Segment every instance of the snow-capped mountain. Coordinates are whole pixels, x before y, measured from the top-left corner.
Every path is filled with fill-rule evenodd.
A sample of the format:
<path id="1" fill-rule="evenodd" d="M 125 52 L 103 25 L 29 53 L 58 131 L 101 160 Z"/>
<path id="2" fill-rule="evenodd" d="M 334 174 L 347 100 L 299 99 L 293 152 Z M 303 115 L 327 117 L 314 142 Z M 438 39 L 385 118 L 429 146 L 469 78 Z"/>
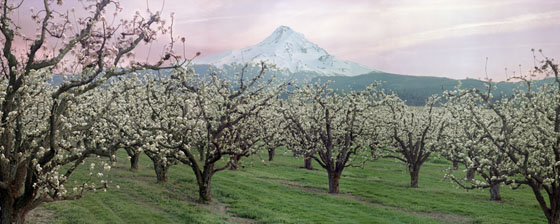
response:
<path id="1" fill-rule="evenodd" d="M 340 75 L 351 76 L 363 74 L 371 72 L 376 70 L 352 62 L 342 60 L 331 55 L 317 45 L 305 39 L 304 35 L 296 32 L 286 26 L 280 26 L 268 37 L 263 41 L 256 45 L 236 50 L 230 50 L 202 57 L 194 60 L 195 64 L 210 64 L 219 67 L 232 64 L 253 63 L 264 61 L 271 64 L 275 64 L 277 68 L 285 69 L 291 73 L 308 73 L 320 76 L 329 76 Z"/>

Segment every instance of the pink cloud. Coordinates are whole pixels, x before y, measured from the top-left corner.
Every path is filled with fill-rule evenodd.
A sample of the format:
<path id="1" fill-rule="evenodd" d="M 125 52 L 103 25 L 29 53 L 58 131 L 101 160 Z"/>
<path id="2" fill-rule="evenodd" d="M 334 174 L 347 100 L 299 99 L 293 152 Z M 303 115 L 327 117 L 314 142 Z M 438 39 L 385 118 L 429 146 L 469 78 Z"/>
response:
<path id="1" fill-rule="evenodd" d="M 174 33 L 187 37 L 187 56 L 199 51 L 206 55 L 226 50 L 240 48 L 256 44 L 265 38 L 278 26 L 286 25 L 303 34 L 311 41 L 326 49 L 330 53 L 341 58 L 354 61 L 376 69 L 406 74 L 447 76 L 455 78 L 474 77 L 484 77 L 484 71 L 479 70 L 484 64 L 485 58 L 489 56 L 489 74 L 495 74 L 496 79 L 503 79 L 503 69 L 508 66 L 517 68 L 519 64 L 532 64 L 529 48 L 543 48 L 549 57 L 559 58 L 560 46 L 551 38 L 559 36 L 557 29 L 560 16 L 560 5 L 551 0 L 535 2 L 528 0 L 504 0 L 492 1 L 474 0 L 457 2 L 437 0 L 419 1 L 408 0 L 400 1 L 371 1 L 361 0 L 353 1 L 317 0 L 305 1 L 243 0 L 239 1 L 225 0 L 202 1 L 198 0 L 165 0 L 151 0 L 147 2 L 151 9 L 159 9 L 163 6 L 163 16 L 167 18 L 172 11 L 176 13 Z M 128 0 L 122 2 L 124 16 L 131 15 L 137 10 L 145 11 L 146 1 L 136 1 Z M 40 8 L 37 1 L 31 1 L 24 6 Z M 152 50 L 162 45 L 154 44 Z"/>

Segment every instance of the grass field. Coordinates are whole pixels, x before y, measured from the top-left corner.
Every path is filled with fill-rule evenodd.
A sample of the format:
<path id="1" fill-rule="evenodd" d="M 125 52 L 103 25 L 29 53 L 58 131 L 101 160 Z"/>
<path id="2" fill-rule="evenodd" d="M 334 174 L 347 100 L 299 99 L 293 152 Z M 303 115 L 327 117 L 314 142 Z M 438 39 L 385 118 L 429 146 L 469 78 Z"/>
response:
<path id="1" fill-rule="evenodd" d="M 180 164 L 169 169 L 169 183 L 157 184 L 151 161 L 145 155 L 141 158 L 139 171 L 135 172 L 128 171 L 128 161 L 124 152 L 120 152 L 117 164 L 108 174 L 113 183 L 120 185 L 120 189 L 111 189 L 106 192 L 89 193 L 80 200 L 44 204 L 31 214 L 27 222 L 58 223 L 546 223 L 545 218 L 531 192 L 526 188 L 513 191 L 506 187 L 502 187 L 503 202 L 488 201 L 489 193 L 485 190 L 466 191 L 443 179 L 444 170 L 448 165 L 444 161 L 434 160 L 428 162 L 421 168 L 419 189 L 408 188 L 409 176 L 404 165 L 392 160 L 380 160 L 368 163 L 364 168 L 346 168 L 340 183 L 341 194 L 333 195 L 325 194 L 328 189 L 327 173 L 314 163 L 316 170 L 299 169 L 303 161 L 288 154 L 278 153 L 274 161 L 263 163 L 264 154 L 244 160 L 245 168 L 235 171 L 223 171 L 216 174 L 212 181 L 213 203 L 206 205 L 197 203 L 197 186 L 190 167 Z M 84 178 L 86 165 L 72 176 L 77 179 Z"/>

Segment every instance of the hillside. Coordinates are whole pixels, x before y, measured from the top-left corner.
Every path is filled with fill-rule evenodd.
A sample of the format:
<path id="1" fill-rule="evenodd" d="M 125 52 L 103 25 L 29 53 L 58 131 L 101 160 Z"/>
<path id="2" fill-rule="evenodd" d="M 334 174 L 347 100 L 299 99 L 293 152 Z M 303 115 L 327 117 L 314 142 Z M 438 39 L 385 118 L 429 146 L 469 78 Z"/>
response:
<path id="1" fill-rule="evenodd" d="M 342 91 L 359 91 L 364 89 L 368 86 L 377 81 L 381 84 L 380 88 L 384 89 L 387 92 L 394 92 L 409 105 L 419 106 L 424 104 L 426 99 L 433 94 L 442 94 L 444 90 L 453 90 L 461 81 L 463 89 L 470 89 L 474 88 L 478 89 L 485 90 L 484 81 L 473 79 L 458 80 L 447 78 L 438 77 L 418 76 L 403 75 L 380 72 L 374 72 L 352 77 L 344 76 L 320 77 L 313 78 L 311 82 L 319 81 L 323 83 L 329 81 L 331 82 L 330 87 Z M 504 96 L 511 96 L 516 88 L 527 89 L 519 82 L 496 82 L 497 88 L 493 93 L 496 98 L 500 98 Z M 551 80 L 536 81 L 536 86 L 539 86 Z"/>
<path id="2" fill-rule="evenodd" d="M 263 154 L 242 161 L 245 168 L 235 171 L 224 171 L 216 174 L 212 190 L 215 201 L 208 205 L 200 204 L 196 201 L 197 192 L 196 181 L 189 167 L 181 164 L 171 167 L 169 171 L 169 183 L 157 184 L 152 164 L 148 157 L 142 155 L 138 172 L 130 172 L 126 152 L 119 151 L 118 161 L 107 177 L 112 184 L 120 185 L 120 189 L 111 188 L 106 192 L 101 191 L 88 193 L 81 200 L 45 203 L 30 214 L 29 223 L 92 223 L 283 223 L 542 223 L 546 222 L 530 189 L 523 187 L 516 191 L 506 187 L 502 189 L 503 202 L 488 201 L 488 190 L 469 190 L 457 189 L 455 184 L 443 180 L 443 170 L 450 166 L 447 161 L 432 159 L 427 162 L 420 173 L 420 188 L 408 188 L 409 177 L 405 166 L 393 160 L 385 159 L 368 163 L 364 168 L 347 167 L 340 182 L 341 194 L 332 196 L 326 193 L 328 188 L 326 172 L 315 163 L 316 171 L 297 168 L 303 164 L 302 159 L 292 157 L 291 153 L 279 151 L 274 161 L 264 163 L 259 159 L 267 156 Z M 87 178 L 88 171 L 86 166 L 80 166 L 71 180 Z M 85 163 L 89 164 L 93 158 L 89 158 Z"/>

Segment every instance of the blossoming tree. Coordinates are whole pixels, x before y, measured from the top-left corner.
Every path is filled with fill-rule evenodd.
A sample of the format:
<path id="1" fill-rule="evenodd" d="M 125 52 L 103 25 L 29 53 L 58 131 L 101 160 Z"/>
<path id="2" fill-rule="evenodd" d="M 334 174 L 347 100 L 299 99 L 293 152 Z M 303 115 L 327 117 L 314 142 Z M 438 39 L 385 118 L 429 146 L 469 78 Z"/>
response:
<path id="1" fill-rule="evenodd" d="M 236 169 L 240 158 L 252 155 L 263 147 L 263 139 L 269 135 L 263 130 L 262 117 L 268 111 L 283 89 L 283 84 L 276 84 L 273 79 L 265 80 L 264 74 L 267 69 L 266 64 L 261 63 L 255 76 L 247 77 L 249 66 L 244 66 L 238 74 L 222 74 L 218 71 L 205 75 L 197 75 L 189 68 L 182 68 L 172 71 L 168 75 L 154 78 L 144 81 L 144 87 L 147 91 L 129 96 L 135 99 L 137 109 L 132 110 L 134 114 L 130 114 L 130 119 L 134 120 L 137 128 L 141 133 L 136 135 L 144 139 L 142 144 L 145 152 L 158 156 L 168 165 L 179 161 L 191 167 L 195 175 L 199 188 L 199 195 L 202 202 L 211 201 L 211 178 L 215 173 L 229 168 Z"/>
<path id="2" fill-rule="evenodd" d="M 420 168 L 433 152 L 439 149 L 439 143 L 448 123 L 446 122 L 445 111 L 435 107 L 438 102 L 438 97 L 431 97 L 423 108 L 412 108 L 405 105 L 403 101 L 394 95 L 390 95 L 383 106 L 387 109 L 387 119 L 383 121 L 386 128 L 385 143 L 389 146 L 380 148 L 378 157 L 394 158 L 407 164 L 411 180 L 410 187 L 414 188 L 418 187 L 419 175 Z"/>
<path id="3" fill-rule="evenodd" d="M 106 182 L 92 183 L 92 179 L 77 186 L 72 190 L 67 190 L 65 184 L 76 168 L 98 147 L 106 147 L 104 132 L 96 131 L 107 126 L 98 124 L 107 109 L 112 103 L 113 95 L 120 93 L 97 88 L 112 78 L 143 68 L 159 69 L 165 62 L 175 58 L 172 54 L 164 52 L 164 58 L 152 64 L 134 62 L 133 51 L 141 42 L 153 42 L 158 34 L 166 33 L 169 29 L 162 21 L 158 12 L 150 13 L 146 18 L 137 13 L 132 19 L 124 21 L 120 24 L 108 22 L 111 9 L 115 12 L 114 17 L 121 9 L 118 2 L 110 0 L 85 1 L 80 13 L 73 11 L 58 11 L 54 1 L 44 0 L 40 10 L 31 12 L 32 20 L 36 22 L 38 34 L 29 36 L 23 35 L 16 19 L 23 1 L 2 0 L 0 4 L 0 42 L 3 46 L 0 57 L 0 141 L 0 223 L 24 223 L 26 214 L 42 203 L 63 200 L 79 199 L 85 192 L 107 187 Z M 52 86 L 53 73 L 64 74 L 66 78 L 60 85 Z M 107 163 L 102 167 L 91 165 L 92 176 L 102 177 L 102 173 L 94 170 L 110 167 Z M 14 47 L 22 42 L 25 46 Z M 62 0 L 55 3 L 62 4 Z"/>
<path id="4" fill-rule="evenodd" d="M 540 67 L 535 67 L 535 73 L 544 73 L 552 77 L 552 82 L 536 89 L 529 88 L 525 91 L 519 91 L 510 99 L 504 99 L 494 102 L 490 93 L 477 90 L 461 90 L 456 93 L 456 98 L 466 98 L 468 102 L 479 102 L 476 106 L 471 103 L 457 104 L 469 117 L 475 125 L 469 127 L 483 131 L 485 140 L 492 145 L 493 153 L 507 158 L 507 162 L 498 164 L 493 160 L 488 160 L 484 153 L 474 154 L 472 160 L 492 164 L 492 166 L 484 166 L 480 169 L 487 169 L 500 164 L 501 170 L 507 171 L 489 178 L 496 180 L 504 180 L 504 183 L 511 185 L 514 189 L 524 185 L 528 186 L 533 192 L 538 203 L 550 223 L 556 224 L 560 223 L 560 79 L 557 65 L 553 60 L 546 58 Z M 531 87 L 532 81 L 525 82 Z M 476 109 L 482 107 L 484 110 Z"/>
<path id="5" fill-rule="evenodd" d="M 463 188 L 468 189 L 481 189 L 488 188 L 490 192 L 490 200 L 501 201 L 500 188 L 500 184 L 507 182 L 507 176 L 514 175 L 516 171 L 511 169 L 511 161 L 505 153 L 501 153 L 491 141 L 482 126 L 494 134 L 498 134 L 501 130 L 499 118 L 485 108 L 481 106 L 481 102 L 472 97 L 455 97 L 451 92 L 446 108 L 451 116 L 448 120 L 453 128 L 443 137 L 442 148 L 440 152 L 445 158 L 453 158 L 454 161 L 458 161 L 466 166 L 467 177 L 464 178 L 464 181 L 457 177 L 452 172 L 446 176 Z M 469 176 L 469 172 L 474 172 L 480 176 L 480 178 L 475 178 Z M 467 112 L 464 108 L 468 108 Z M 476 113 L 476 117 L 472 116 Z"/>
<path id="6" fill-rule="evenodd" d="M 382 96 L 373 88 L 360 92 L 353 92 L 345 94 L 340 94 L 328 88 L 328 84 L 317 84 L 311 85 L 304 85 L 290 94 L 287 102 L 283 104 L 281 112 L 288 123 L 286 133 L 286 146 L 297 154 L 309 156 L 328 172 L 329 193 L 339 193 L 339 180 L 345 167 L 353 165 L 360 165 L 370 158 L 367 153 L 363 153 L 368 150 L 366 142 L 367 138 L 368 122 L 377 122 L 372 108 L 378 106 L 381 101 L 377 96 Z"/>

